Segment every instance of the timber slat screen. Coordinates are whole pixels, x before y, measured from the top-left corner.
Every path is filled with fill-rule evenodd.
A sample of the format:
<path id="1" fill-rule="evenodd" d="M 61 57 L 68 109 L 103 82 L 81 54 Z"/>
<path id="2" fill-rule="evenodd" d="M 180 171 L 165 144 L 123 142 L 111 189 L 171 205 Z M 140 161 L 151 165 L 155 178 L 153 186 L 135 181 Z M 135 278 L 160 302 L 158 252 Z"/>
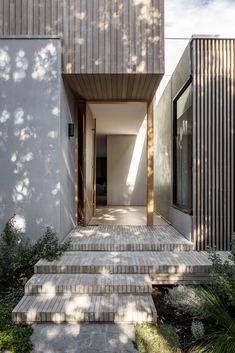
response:
<path id="1" fill-rule="evenodd" d="M 231 237 L 234 231 L 234 167 L 235 163 L 234 158 L 234 107 L 235 41 L 228 39 L 193 39 L 192 44 L 193 90 L 194 94 L 193 103 L 194 108 L 193 115 L 193 209 L 193 231 L 196 250 L 204 250 L 208 246 L 216 246 L 218 250 L 226 250 L 230 249 Z"/>
<path id="2" fill-rule="evenodd" d="M 70 73 L 164 73 L 164 43 L 163 34 L 164 4 L 163 0 L 145 0 L 138 2 L 130 0 L 25 0 L 0 0 L 0 36 L 17 35 L 42 36 L 56 35 L 62 37 L 63 57 L 63 73 Z"/>
<path id="3" fill-rule="evenodd" d="M 164 0 L 143 0 L 139 2 L 132 0 L 24 0 L 0 0 L 0 36 L 27 36 L 31 38 L 49 36 L 60 36 L 62 45 L 62 71 L 66 80 L 74 92 L 87 100 L 110 100 L 151 101 L 155 93 L 164 72 Z"/>

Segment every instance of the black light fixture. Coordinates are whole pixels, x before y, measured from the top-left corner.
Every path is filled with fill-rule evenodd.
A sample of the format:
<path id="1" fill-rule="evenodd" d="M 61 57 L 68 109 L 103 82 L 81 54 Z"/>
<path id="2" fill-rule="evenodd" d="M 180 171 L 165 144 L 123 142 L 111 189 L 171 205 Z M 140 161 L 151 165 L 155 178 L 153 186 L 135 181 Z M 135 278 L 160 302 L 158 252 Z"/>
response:
<path id="1" fill-rule="evenodd" d="M 68 136 L 70 137 L 74 137 L 74 124 L 73 123 L 69 123 L 68 126 Z"/>

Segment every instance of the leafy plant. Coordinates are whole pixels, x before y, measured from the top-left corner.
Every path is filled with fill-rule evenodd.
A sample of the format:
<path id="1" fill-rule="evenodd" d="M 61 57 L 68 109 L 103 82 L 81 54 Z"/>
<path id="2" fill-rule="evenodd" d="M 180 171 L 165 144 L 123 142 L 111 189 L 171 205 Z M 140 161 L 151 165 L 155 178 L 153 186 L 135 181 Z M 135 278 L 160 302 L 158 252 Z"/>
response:
<path id="1" fill-rule="evenodd" d="M 234 271 L 235 261 L 235 233 L 232 238 L 231 250 L 231 254 L 228 261 L 223 262 L 218 253 L 215 252 L 215 249 L 209 249 L 209 258 L 212 262 L 212 268 L 210 274 L 210 279 L 209 286 L 211 290 L 218 294 L 218 295 L 224 303 L 228 303 L 228 305 L 235 308 L 235 275 Z"/>
<path id="2" fill-rule="evenodd" d="M 30 340 L 30 337 L 33 331 L 31 327 L 12 323 L 11 318 L 11 313 L 13 308 L 22 296 L 23 292 L 21 289 L 15 289 L 8 291 L 6 295 L 0 301 L 0 351 L 9 350 L 13 353 L 30 353 L 32 349 L 32 344 Z"/>
<path id="3" fill-rule="evenodd" d="M 0 236 L 0 282 L 7 284 L 17 282 L 19 282 L 28 270 L 28 261 L 31 257 L 32 254 L 30 246 L 24 239 L 22 234 L 15 226 L 15 217 L 13 216 L 6 224 L 2 233 Z"/>
<path id="4" fill-rule="evenodd" d="M 38 261 L 40 258 L 44 258 L 48 260 L 48 261 L 52 261 L 59 258 L 63 253 L 65 251 L 69 249 L 70 243 L 68 241 L 61 244 L 59 242 L 55 232 L 49 227 L 47 227 L 45 232 L 44 234 L 37 242 L 34 246 L 33 250 L 34 258 L 34 262 Z"/>
<path id="5" fill-rule="evenodd" d="M 193 336 L 195 340 L 198 340 L 202 338 L 205 334 L 205 330 L 203 322 L 199 321 L 193 321 L 191 327 L 192 336 Z"/>
<path id="6" fill-rule="evenodd" d="M 198 289 L 191 286 L 180 285 L 169 289 L 169 290 L 165 297 L 165 302 L 179 311 L 182 312 L 187 313 L 193 316 L 206 317 L 208 313 L 207 312 L 205 302 L 201 296 L 200 293 Z"/>
<path id="7" fill-rule="evenodd" d="M 136 349 L 141 353 L 180 353 L 181 351 L 180 347 L 179 338 L 175 328 L 170 325 L 165 325 L 167 324 L 157 326 L 154 324 L 136 324 L 135 335 L 136 336 L 135 341 Z"/>
<path id="8" fill-rule="evenodd" d="M 234 319 L 231 315 L 228 309 L 218 295 L 214 294 L 211 290 L 201 288 L 200 290 L 201 294 L 205 301 L 207 305 L 207 310 L 209 311 L 211 324 L 208 326 L 206 334 L 200 339 L 198 345 L 194 348 L 193 352 L 198 353 L 231 353 L 235 352 L 235 324 Z"/>
<path id="9" fill-rule="evenodd" d="M 69 248 L 70 243 L 68 242 L 61 244 L 59 242 L 55 232 L 48 226 L 43 236 L 33 245 L 26 239 L 24 239 L 23 235 L 15 226 L 15 216 L 13 216 L 6 224 L 0 238 L 0 283 L 5 285 L 20 284 L 24 284 L 33 272 L 33 266 L 41 257 L 51 261 L 61 256 L 63 252 Z"/>

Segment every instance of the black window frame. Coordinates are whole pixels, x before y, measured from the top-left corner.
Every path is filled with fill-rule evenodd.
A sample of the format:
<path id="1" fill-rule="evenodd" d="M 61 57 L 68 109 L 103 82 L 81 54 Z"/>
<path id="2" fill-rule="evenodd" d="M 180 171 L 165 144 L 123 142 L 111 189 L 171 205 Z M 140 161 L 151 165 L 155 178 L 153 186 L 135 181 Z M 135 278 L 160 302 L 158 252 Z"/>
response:
<path id="1" fill-rule="evenodd" d="M 177 133 L 177 102 L 179 99 L 187 89 L 192 83 L 192 78 L 191 76 L 188 80 L 182 87 L 177 94 L 173 99 L 172 104 L 172 117 L 173 115 L 172 124 L 172 137 L 173 145 L 172 149 L 173 161 L 173 186 L 172 205 L 173 207 L 187 214 L 192 215 L 192 207 L 188 208 L 178 204 L 176 201 L 177 199 L 177 152 L 176 141 L 175 137 Z M 192 200 L 193 192 L 193 187 L 191 187 L 191 198 Z M 191 149 L 192 156 L 193 158 L 193 144 L 192 146 L 192 151 Z M 193 129 L 193 115 L 192 117 L 192 131 Z M 192 87 L 192 97 L 193 95 L 193 85 Z M 193 137 L 193 130 L 192 132 L 192 139 Z M 193 101 L 192 104 L 193 106 Z"/>

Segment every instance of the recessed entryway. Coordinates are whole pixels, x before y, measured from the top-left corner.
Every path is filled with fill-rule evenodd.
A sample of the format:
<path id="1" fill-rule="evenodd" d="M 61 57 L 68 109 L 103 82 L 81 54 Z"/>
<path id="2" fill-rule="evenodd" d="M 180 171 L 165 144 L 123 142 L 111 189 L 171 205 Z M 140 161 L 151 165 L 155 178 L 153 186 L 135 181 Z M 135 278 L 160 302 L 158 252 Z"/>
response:
<path id="1" fill-rule="evenodd" d="M 147 221 L 146 213 L 147 195 L 147 105 L 145 102 L 95 103 L 89 102 L 88 109 L 95 123 L 90 125 L 95 125 L 95 160 L 93 169 L 95 173 L 94 180 L 95 180 L 94 191 L 95 195 L 94 199 L 94 217 L 89 224 L 139 225 L 146 225 Z M 156 224 L 165 224 L 157 215 L 155 218 Z M 91 144 L 86 147 L 91 150 Z"/>

